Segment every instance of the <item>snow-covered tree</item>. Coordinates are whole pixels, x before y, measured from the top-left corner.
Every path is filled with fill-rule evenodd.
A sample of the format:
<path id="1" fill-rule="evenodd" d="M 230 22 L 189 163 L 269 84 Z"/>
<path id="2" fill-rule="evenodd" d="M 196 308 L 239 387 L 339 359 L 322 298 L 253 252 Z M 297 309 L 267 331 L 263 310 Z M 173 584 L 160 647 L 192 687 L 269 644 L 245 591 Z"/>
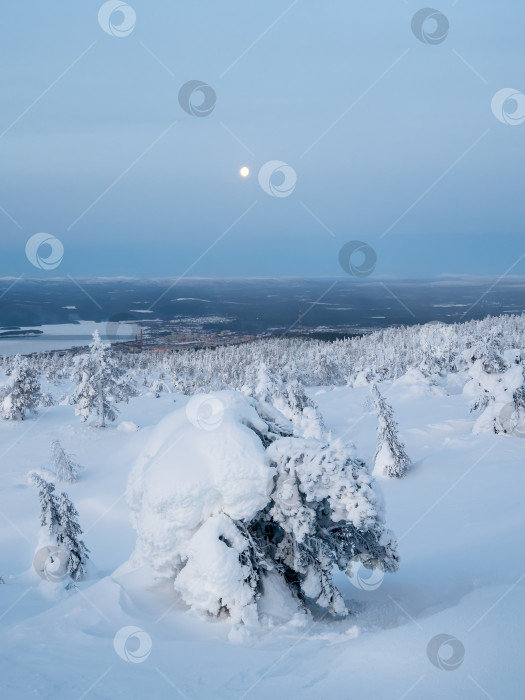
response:
<path id="1" fill-rule="evenodd" d="M 257 375 L 254 388 L 255 397 L 260 401 L 268 403 L 273 403 L 276 398 L 283 395 L 283 391 L 282 380 L 275 370 L 269 367 L 262 361 L 257 368 Z"/>
<path id="2" fill-rule="evenodd" d="M 484 340 L 483 365 L 484 371 L 488 373 L 500 373 L 505 371 L 509 366 L 504 357 L 504 346 L 503 335 L 500 329 L 493 329 Z"/>
<path id="3" fill-rule="evenodd" d="M 371 387 L 378 419 L 377 437 L 378 443 L 374 460 L 374 474 L 385 477 L 404 477 L 410 465 L 410 460 L 406 452 L 405 447 L 398 437 L 398 427 L 393 416 L 393 409 L 385 400 L 374 382 Z"/>
<path id="4" fill-rule="evenodd" d="M 82 421 L 86 421 L 92 413 L 96 414 L 98 427 L 105 427 L 106 420 L 114 421 L 118 415 L 117 403 L 123 401 L 127 402 L 136 392 L 135 387 L 119 364 L 109 344 L 105 344 L 101 341 L 98 331 L 94 331 L 93 340 L 88 354 L 79 356 L 76 361 L 72 379 L 78 384 L 73 394 L 72 400 L 76 405 L 76 415 L 80 415 Z"/>
<path id="5" fill-rule="evenodd" d="M 49 393 L 45 393 L 41 395 L 41 400 L 40 398 L 39 406 L 44 407 L 50 407 L 56 404 L 55 403 L 55 402 L 52 395 Z"/>
<path id="6" fill-rule="evenodd" d="M 73 460 L 72 456 L 65 452 L 60 443 L 59 440 L 53 440 L 51 447 L 51 455 L 53 467 L 57 477 L 61 481 L 72 482 L 76 482 L 78 479 L 81 467 Z"/>
<path id="7" fill-rule="evenodd" d="M 32 482 L 39 489 L 40 513 L 40 524 L 50 538 L 52 544 L 64 552 L 67 559 L 64 563 L 65 572 L 75 581 L 81 580 L 85 574 L 85 570 L 89 557 L 89 551 L 81 539 L 82 531 L 77 521 L 78 513 L 69 498 L 64 491 L 59 497 L 55 493 L 55 485 L 34 472 L 30 476 Z"/>
<path id="8" fill-rule="evenodd" d="M 315 407 L 315 403 L 307 396 L 304 386 L 298 379 L 292 379 L 286 386 L 286 402 L 291 415 L 301 415 L 305 408 L 311 408 Z"/>
<path id="9" fill-rule="evenodd" d="M 515 390 L 512 396 L 512 402 L 504 409 L 500 413 L 499 419 L 504 431 L 504 432 L 522 437 L 525 435 L 525 376 L 524 374 L 522 382 Z"/>
<path id="10" fill-rule="evenodd" d="M 84 578 L 87 564 L 89 551 L 81 539 L 82 530 L 78 522 L 78 512 L 66 493 L 62 492 L 58 500 L 58 512 L 60 525 L 60 529 L 57 538 L 58 545 L 63 548 L 68 552 L 69 556 L 67 564 L 67 572 L 75 582 Z"/>
<path id="11" fill-rule="evenodd" d="M 515 364 L 502 372 L 488 372 L 483 369 L 486 365 L 483 359 L 478 359 L 469 369 L 470 381 L 464 386 L 464 393 L 472 398 L 469 411 L 480 413 L 472 429 L 475 434 L 488 431 L 496 433 L 506 433 L 514 431 L 512 426 L 521 423 L 523 412 L 523 370 L 521 365 Z"/>
<path id="12" fill-rule="evenodd" d="M 153 380 L 149 381 L 145 380 L 144 386 L 148 387 L 153 394 L 154 392 L 155 398 L 160 398 L 161 393 L 170 393 L 170 387 L 167 381 L 163 372 L 160 372 L 158 376 L 153 378 Z"/>
<path id="13" fill-rule="evenodd" d="M 260 539 L 271 562 L 281 573 L 284 579 L 301 599 L 313 602 L 337 615 L 347 615 L 347 610 L 341 595 L 333 582 L 333 571 L 335 567 L 351 576 L 351 564 L 359 560 L 365 567 L 394 572 L 399 567 L 393 535 L 385 528 L 380 505 L 373 489 L 373 480 L 362 461 L 356 459 L 348 447 L 336 442 L 331 445 L 315 439 L 283 438 L 274 442 L 267 450 L 272 464 L 277 470 L 277 478 L 270 504 L 252 526 Z"/>
<path id="14" fill-rule="evenodd" d="M 306 393 L 305 388 L 299 380 L 295 378 L 289 381 L 281 394 L 274 399 L 273 403 L 292 423 L 294 427 L 294 434 L 301 437 L 322 439 L 326 431 L 323 419 L 317 405 Z"/>
<path id="15" fill-rule="evenodd" d="M 44 528 L 51 534 L 56 536 L 60 526 L 60 520 L 58 506 L 58 500 L 55 494 L 55 485 L 51 482 L 46 481 L 45 479 L 35 472 L 31 472 L 30 477 L 33 484 L 37 487 L 39 492 L 40 512 L 40 525 Z"/>
<path id="16" fill-rule="evenodd" d="M 62 378 L 63 374 L 63 367 L 62 363 L 63 361 L 58 354 L 52 354 L 47 358 L 47 362 L 45 368 L 45 376 L 47 381 L 52 384 L 58 384 Z"/>
<path id="17" fill-rule="evenodd" d="M 156 429 L 130 476 L 127 496 L 138 537 L 134 559 L 137 564 L 148 563 L 159 575 L 169 577 L 188 606 L 211 615 L 229 615 L 233 621 L 253 625 L 257 620 L 257 602 L 267 589 L 286 590 L 301 608 L 313 603 L 336 615 L 346 615 L 346 606 L 332 579 L 335 567 L 351 576 L 356 563 L 386 571 L 396 571 L 398 562 L 393 535 L 386 529 L 373 478 L 348 445 L 292 436 L 292 424 L 269 404 L 232 391 L 213 394 L 223 411 L 220 429 L 195 431 L 195 425 L 187 420 L 185 408 L 168 415 Z"/>
<path id="18" fill-rule="evenodd" d="M 17 355 L 7 373 L 9 377 L 9 381 L 0 388 L 0 413 L 3 418 L 9 420 L 24 420 L 28 411 L 34 413 L 40 403 L 42 398 L 38 376 L 36 371 L 30 367 L 28 359 Z"/>

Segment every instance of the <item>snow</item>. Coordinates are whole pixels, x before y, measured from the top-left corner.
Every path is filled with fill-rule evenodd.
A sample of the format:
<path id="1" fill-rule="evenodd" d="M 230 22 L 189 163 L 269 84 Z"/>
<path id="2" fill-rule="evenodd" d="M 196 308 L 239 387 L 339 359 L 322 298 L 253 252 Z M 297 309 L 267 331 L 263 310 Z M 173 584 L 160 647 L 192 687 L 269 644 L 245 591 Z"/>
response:
<path id="1" fill-rule="evenodd" d="M 403 390 L 403 400 L 409 400 L 416 396 L 433 395 L 442 395 L 447 394 L 443 388 L 432 383 L 430 379 L 423 374 L 419 369 L 411 368 L 403 375 L 394 381 L 394 386 Z"/>
<path id="2" fill-rule="evenodd" d="M 121 431 L 122 432 L 135 432 L 139 429 L 137 425 L 132 421 L 122 421 L 117 425 L 117 430 Z"/>
<path id="3" fill-rule="evenodd" d="M 75 418 L 73 406 L 54 406 L 25 421 L 0 421 L 0 450 L 3 470 L 0 497 L 0 597 L 0 674 L 3 696 L 13 700 L 29 698 L 118 700 L 133 697 L 206 699 L 213 698 L 324 698 L 357 697 L 392 698 L 519 700 L 523 697 L 523 611 L 525 607 L 525 562 L 523 556 L 525 469 L 525 442 L 516 436 L 472 431 L 478 416 L 468 412 L 472 397 L 461 390 L 468 376 L 454 375 L 440 379 L 438 392 L 418 380 L 379 383 L 393 409 L 400 435 L 414 463 L 405 479 L 381 482 L 388 524 L 398 535 L 401 568 L 368 589 L 338 573 L 335 579 L 352 613 L 342 620 L 297 611 L 279 577 L 267 577 L 258 626 L 236 624 L 236 619 L 206 619 L 190 609 L 192 595 L 202 595 L 194 580 L 205 580 L 213 602 L 213 582 L 224 575 L 231 600 L 241 600 L 244 592 L 234 586 L 235 563 L 216 536 L 216 548 L 202 556 L 200 523 L 217 535 L 229 526 L 221 512 L 235 517 L 255 511 L 264 501 L 272 472 L 256 437 L 243 419 L 263 428 L 256 410 L 227 392 L 221 394 L 223 412 L 216 428 L 197 427 L 217 421 L 217 408 L 199 413 L 183 395 L 141 396 L 120 407 L 122 421 L 141 426 L 139 430 L 97 429 Z M 39 534 L 37 491 L 27 483 L 27 471 L 47 466 L 51 442 L 57 438 L 84 468 L 80 482 L 65 485 L 78 510 L 94 566 L 89 578 L 68 591 L 41 579 L 31 566 Z M 332 437 L 354 441 L 357 454 L 371 466 L 376 448 L 376 417 L 362 408 L 370 392 L 366 386 L 310 388 Z M 446 633 L 460 641 L 457 669 L 444 672 L 428 659 L 427 647 L 435 637 Z M 159 570 L 177 560 L 171 542 L 185 542 L 191 563 L 177 591 Z M 141 532 L 138 550 L 125 495 L 127 487 L 133 520 Z M 148 477 L 147 464 L 162 474 L 164 489 Z M 156 568 L 139 558 L 149 551 Z M 187 469 L 173 469 L 174 455 Z M 451 646 L 438 650 L 443 659 L 450 655 Z M 172 532 L 163 516 L 173 515 Z M 192 530 L 181 525 L 182 520 L 194 522 Z"/>
<path id="4" fill-rule="evenodd" d="M 253 600 L 253 592 L 249 585 L 245 582 L 243 568 L 239 560 L 239 554 L 245 550 L 246 543 L 233 523 L 223 512 L 207 519 L 190 539 L 187 548 L 187 563 L 175 580 L 175 589 L 181 593 L 183 599 L 192 609 L 208 611 L 211 615 L 218 615 L 224 605 L 229 610 L 232 622 L 237 623 L 243 622 L 248 625 L 256 625 L 258 618 L 257 607 Z M 224 538 L 230 543 L 225 545 Z"/>
<path id="5" fill-rule="evenodd" d="M 492 430 L 496 430 L 500 432 L 507 432 L 504 418 L 506 415 L 505 408 L 510 407 L 513 413 L 513 394 L 523 381 L 523 373 L 520 365 L 513 365 L 506 372 L 495 374 L 487 373 L 483 368 L 483 360 L 477 360 L 470 369 L 471 380 L 465 384 L 464 394 L 471 397 L 475 400 L 479 394 L 488 401 L 488 405 L 477 419 L 473 429 L 474 433 L 480 433 Z"/>
<path id="6" fill-rule="evenodd" d="M 137 564 L 149 563 L 156 570 L 170 574 L 180 563 L 196 530 L 209 518 L 223 513 L 233 519 L 249 519 L 266 506 L 273 481 L 274 470 L 270 466 L 259 438 L 248 425 L 256 426 L 262 433 L 268 429 L 248 399 L 238 393 L 224 391 L 211 396 L 198 395 L 189 400 L 184 408 L 179 408 L 164 418 L 155 429 L 137 460 L 130 475 L 127 496 L 131 511 L 132 522 L 138 534 L 137 549 L 133 558 Z M 205 410 L 211 406 L 220 417 L 218 421 Z M 194 551 L 199 538 L 191 545 Z"/>
<path id="7" fill-rule="evenodd" d="M 393 463 L 393 456 L 391 451 L 386 443 L 383 444 L 376 455 L 373 473 L 376 478 L 384 479 L 388 479 L 388 467 Z"/>

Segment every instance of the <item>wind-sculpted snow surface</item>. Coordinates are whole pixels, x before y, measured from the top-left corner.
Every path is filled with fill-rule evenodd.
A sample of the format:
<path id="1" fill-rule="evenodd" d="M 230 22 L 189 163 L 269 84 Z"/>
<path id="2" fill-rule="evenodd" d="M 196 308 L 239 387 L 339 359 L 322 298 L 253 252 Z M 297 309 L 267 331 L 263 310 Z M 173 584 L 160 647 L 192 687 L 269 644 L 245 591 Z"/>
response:
<path id="1" fill-rule="evenodd" d="M 160 422 L 130 475 L 127 497 L 138 539 L 132 563 L 138 566 L 145 564 L 174 581 L 174 587 L 191 608 L 214 615 L 228 614 L 234 621 L 253 625 L 257 620 L 257 601 L 264 592 L 265 577 L 271 572 L 281 575 L 300 605 L 311 601 L 335 614 L 346 615 L 346 607 L 332 580 L 333 566 L 348 571 L 352 559 L 381 570 L 396 571 L 397 559 L 393 537 L 384 527 L 381 509 L 366 468 L 343 444 L 331 446 L 319 440 L 293 437 L 290 423 L 270 405 L 234 392 L 197 396 Z"/>

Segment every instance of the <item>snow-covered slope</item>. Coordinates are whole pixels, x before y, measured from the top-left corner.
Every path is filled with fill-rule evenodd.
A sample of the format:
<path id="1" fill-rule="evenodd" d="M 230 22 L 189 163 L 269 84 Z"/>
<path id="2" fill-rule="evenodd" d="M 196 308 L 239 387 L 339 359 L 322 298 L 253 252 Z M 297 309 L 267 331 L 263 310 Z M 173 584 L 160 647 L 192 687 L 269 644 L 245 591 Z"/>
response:
<path id="1" fill-rule="evenodd" d="M 70 405 L 42 409 L 39 417 L 22 422 L 0 422 L 0 453 L 2 457 L 2 488 L 0 494 L 0 572 L 6 583 L 0 586 L 0 680 L 3 698 L 101 699 L 138 698 L 334 698 L 354 697 L 439 699 L 452 698 L 514 700 L 522 699 L 525 680 L 522 662 L 525 585 L 524 439 L 491 433 L 472 434 L 475 418 L 469 414 L 469 397 L 462 393 L 463 380 L 453 376 L 438 388 L 417 387 L 418 377 L 379 385 L 392 407 L 413 466 L 405 479 L 382 482 L 388 522 L 399 538 L 400 572 L 371 579 L 360 569 L 351 581 L 339 573 L 336 580 L 353 614 L 341 620 L 303 613 L 290 614 L 285 591 L 277 578 L 269 584 L 261 627 L 254 629 L 225 620 L 206 619 L 191 611 L 174 592 L 173 585 L 146 566 L 135 569 L 128 564 L 137 543 L 125 497 L 131 467 L 146 450 L 158 451 L 162 420 L 189 400 L 184 396 L 138 397 L 123 407 L 119 420 L 140 426 L 136 432 L 111 428 L 100 430 L 78 423 Z M 78 483 L 64 485 L 78 509 L 93 563 L 92 577 L 69 590 L 38 578 L 31 565 L 39 531 L 37 492 L 26 480 L 28 470 L 46 466 L 51 442 L 57 438 L 84 468 Z M 310 389 L 333 436 L 355 441 L 357 454 L 372 464 L 376 443 L 376 416 L 362 407 L 370 393 L 365 386 Z M 267 466 L 254 473 L 254 502 L 264 492 Z M 204 449 L 221 450 L 220 431 L 205 431 Z M 208 508 L 210 476 L 203 473 L 198 508 Z M 221 484 L 213 486 L 216 498 L 224 498 Z M 149 494 L 155 504 L 162 503 L 162 493 Z M 449 635 L 459 641 L 451 645 L 440 635 Z M 165 430 L 170 442 L 173 425 Z"/>

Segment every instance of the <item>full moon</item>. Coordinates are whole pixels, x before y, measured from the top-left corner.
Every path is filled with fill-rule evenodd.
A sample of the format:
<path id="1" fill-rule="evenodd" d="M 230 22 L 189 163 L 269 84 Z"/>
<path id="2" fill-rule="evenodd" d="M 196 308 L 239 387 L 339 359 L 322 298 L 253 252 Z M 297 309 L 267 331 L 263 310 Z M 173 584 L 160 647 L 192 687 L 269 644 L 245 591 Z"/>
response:
<path id="1" fill-rule="evenodd" d="M 240 173 L 241 177 L 246 178 L 250 173 L 250 171 L 248 167 L 244 166 L 242 168 L 241 166 Z"/>

